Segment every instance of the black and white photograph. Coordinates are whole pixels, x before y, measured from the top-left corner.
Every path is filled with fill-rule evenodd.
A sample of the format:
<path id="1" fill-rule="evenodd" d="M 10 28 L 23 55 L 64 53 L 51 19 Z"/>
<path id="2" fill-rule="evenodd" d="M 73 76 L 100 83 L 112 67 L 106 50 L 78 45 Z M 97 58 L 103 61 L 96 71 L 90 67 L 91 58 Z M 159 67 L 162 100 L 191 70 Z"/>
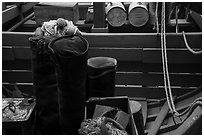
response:
<path id="1" fill-rule="evenodd" d="M 1 94 L 2 106 L 2 122 L 1 127 L 2 135 L 202 135 L 202 5 L 202 1 L 125 1 L 52 1 L 1 1 L 2 13 L 2 47 L 1 51 L 2 57 L 2 90 Z"/>

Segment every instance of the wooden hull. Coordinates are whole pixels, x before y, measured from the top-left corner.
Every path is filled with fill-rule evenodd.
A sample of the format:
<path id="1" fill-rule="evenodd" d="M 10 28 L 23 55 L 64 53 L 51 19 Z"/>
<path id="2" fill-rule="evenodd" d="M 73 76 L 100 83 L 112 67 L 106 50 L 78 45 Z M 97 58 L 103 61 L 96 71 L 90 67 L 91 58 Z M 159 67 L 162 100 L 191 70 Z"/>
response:
<path id="1" fill-rule="evenodd" d="M 201 130 L 195 131 L 190 124 L 189 128 L 193 132 L 184 131 L 185 127 L 179 126 L 174 124 L 166 103 L 165 96 L 161 55 L 160 34 L 154 33 L 156 32 L 146 26 L 139 28 L 132 28 L 128 25 L 116 28 L 107 27 L 109 33 L 91 33 L 94 24 L 86 24 L 81 20 L 75 23 L 83 32 L 83 36 L 86 38 L 90 45 L 88 53 L 88 58 L 92 57 L 101 56 L 113 57 L 117 59 L 116 83 L 116 89 L 115 96 L 127 96 L 132 99 L 139 101 L 142 105 L 145 129 L 144 128 L 145 134 L 200 134 Z M 202 96 L 202 89 L 196 90 L 202 83 L 202 55 L 194 55 L 187 50 L 181 32 L 175 34 L 175 26 L 167 27 L 167 45 L 168 63 L 173 96 L 175 96 L 176 107 L 181 112 L 191 103 L 197 98 Z M 2 85 L 9 89 L 13 90 L 15 84 L 23 92 L 28 94 L 30 96 L 34 96 L 31 66 L 31 52 L 28 38 L 33 36 L 33 32 L 38 25 L 32 20 L 29 20 L 25 22 L 21 22 L 10 31 L 2 31 Z M 202 50 L 202 31 L 196 31 L 199 29 L 189 22 L 181 24 L 180 29 L 187 32 L 186 34 L 189 45 L 195 50 Z M 199 128 L 200 124 L 196 121 L 199 121 L 202 115 L 201 108 L 196 108 L 191 118 L 193 119 L 195 115 L 199 118 L 191 123 Z M 14 14 L 11 18 L 5 16 L 9 14 L 3 11 L 3 20 L 2 25 L 5 26 L 7 22 L 11 21 L 19 15 Z M 85 16 L 85 12 L 88 7 L 82 6 L 79 10 L 79 14 Z M 84 19 L 81 15 L 79 19 Z M 29 3 L 29 6 L 33 5 Z"/>

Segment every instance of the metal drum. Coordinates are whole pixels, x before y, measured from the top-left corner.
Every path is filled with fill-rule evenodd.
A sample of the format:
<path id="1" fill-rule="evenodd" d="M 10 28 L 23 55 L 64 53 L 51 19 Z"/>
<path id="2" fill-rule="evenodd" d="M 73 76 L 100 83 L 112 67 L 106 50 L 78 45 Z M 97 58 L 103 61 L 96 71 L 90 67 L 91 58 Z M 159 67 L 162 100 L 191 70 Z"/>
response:
<path id="1" fill-rule="evenodd" d="M 124 5 L 120 2 L 116 2 L 114 3 L 109 3 L 106 8 L 107 20 L 110 25 L 116 27 L 123 26 L 121 25 L 125 24 L 127 18 L 126 11 Z"/>
<path id="2" fill-rule="evenodd" d="M 136 27 L 140 27 L 145 25 L 148 22 L 149 18 L 149 14 L 146 3 L 142 2 L 132 2 L 129 6 L 128 13 L 128 17 L 130 24 L 131 24 Z"/>

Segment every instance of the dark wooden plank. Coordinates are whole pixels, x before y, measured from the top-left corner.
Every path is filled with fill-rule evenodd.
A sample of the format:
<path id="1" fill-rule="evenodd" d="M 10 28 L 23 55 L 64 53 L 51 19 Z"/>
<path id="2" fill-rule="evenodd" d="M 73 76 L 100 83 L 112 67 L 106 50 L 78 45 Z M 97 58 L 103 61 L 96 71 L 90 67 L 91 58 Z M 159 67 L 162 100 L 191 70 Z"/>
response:
<path id="1" fill-rule="evenodd" d="M 11 83 L 32 83 L 32 72 L 28 70 L 25 70 L 19 71 L 20 70 L 16 71 L 12 70 L 13 71 L 7 71 L 3 70 L 2 73 L 2 82 Z"/>
<path id="2" fill-rule="evenodd" d="M 115 83 L 118 85 L 134 85 L 153 86 L 163 86 L 163 74 L 144 74 L 141 72 L 123 72 L 117 71 L 116 74 L 115 79 Z M 170 74 L 170 76 L 171 86 L 190 87 L 197 87 L 202 84 L 202 75 L 181 74 Z M 30 70 L 17 70 L 13 69 L 15 70 L 3 70 L 2 73 L 2 81 L 5 82 L 21 82 L 19 83 L 28 82 L 32 82 L 32 71 Z"/>
<path id="3" fill-rule="evenodd" d="M 156 135 L 159 129 L 162 124 L 163 121 L 167 115 L 169 111 L 169 107 L 167 102 L 165 102 L 162 108 L 161 109 L 161 110 L 158 114 L 156 120 L 155 120 L 153 125 L 151 127 L 148 133 L 148 135 Z"/>
<path id="4" fill-rule="evenodd" d="M 142 49 L 131 49 L 133 48 L 128 49 L 116 48 L 115 49 L 111 48 L 89 48 L 88 57 L 104 56 L 113 57 L 117 59 L 119 61 L 141 61 L 142 57 Z M 31 52 L 30 47 L 13 47 L 9 50 L 11 50 L 14 52 L 15 59 L 22 59 L 27 60 L 31 59 Z M 8 56 L 4 56 L 3 60 L 9 60 L 6 57 Z M 4 52 L 4 45 L 2 51 Z M 10 49 L 6 49 L 8 50 Z"/>
<path id="5" fill-rule="evenodd" d="M 93 2 L 94 16 L 94 28 L 105 28 L 105 2 Z"/>
<path id="6" fill-rule="evenodd" d="M 126 86 L 126 88 L 123 84 L 123 86 L 119 86 L 117 85 L 116 87 L 115 96 L 121 96 L 126 95 L 130 97 L 139 97 L 144 98 L 159 99 L 164 98 L 166 97 L 164 87 L 142 87 Z M 176 96 L 178 96 L 189 92 L 194 89 L 196 88 L 180 88 L 172 87 L 172 94 Z"/>
<path id="7" fill-rule="evenodd" d="M 195 55 L 191 53 L 191 52 L 186 49 L 167 49 L 167 57 L 168 63 L 200 63 L 201 65 L 202 61 L 202 56 L 200 55 Z M 161 49 L 143 49 L 143 62 L 146 63 L 162 63 L 162 59 L 161 54 L 162 56 Z"/>
<path id="8" fill-rule="evenodd" d="M 170 73 L 169 76 L 170 78 L 171 86 L 175 86 L 188 87 L 196 87 L 202 84 L 202 76 L 201 72 L 200 74 L 194 74 L 178 73 Z M 147 86 L 160 86 L 164 85 L 163 74 L 164 73 L 146 73 L 142 74 L 142 85 Z"/>
<path id="9" fill-rule="evenodd" d="M 30 45 L 28 38 L 34 35 L 34 33 L 32 32 L 2 32 L 2 45 L 6 46 L 10 45 L 8 46 L 21 46 L 25 47 L 25 46 L 29 47 Z"/>
<path id="10" fill-rule="evenodd" d="M 84 37 L 89 41 L 90 47 L 102 47 L 129 48 L 159 48 L 161 47 L 160 42 L 160 36 L 158 36 L 154 33 L 83 33 Z M 28 38 L 33 35 L 33 32 L 2 32 L 2 45 L 23 46 L 29 46 Z M 185 45 L 183 39 L 182 33 L 174 34 L 176 33 L 167 33 L 167 43 L 168 41 L 167 47 L 170 48 L 185 48 Z M 202 33 L 198 32 L 199 33 L 186 33 L 186 35 L 189 45 L 193 48 L 201 48 L 202 46 Z M 20 41 L 18 40 L 21 39 Z"/>
<path id="11" fill-rule="evenodd" d="M 116 86 L 115 96 L 127 96 L 132 97 L 147 98 L 158 99 L 163 98 L 165 97 L 165 93 L 164 88 L 144 87 L 126 87 Z M 18 86 L 22 91 L 30 93 L 33 92 L 33 83 L 16 83 Z M 175 88 L 171 90 L 173 94 L 174 95 L 178 96 L 191 91 L 193 89 L 191 88 Z M 3 85 L 11 85 L 12 87 L 12 84 L 7 83 L 3 83 Z"/>
<path id="12" fill-rule="evenodd" d="M 21 92 L 28 94 L 30 96 L 34 96 L 34 94 L 33 85 L 29 84 L 17 84 L 13 83 L 15 84 L 3 83 L 3 87 L 4 86 L 8 89 L 12 91 L 13 89 L 14 91 L 14 85 L 18 85 L 17 86 Z M 2 88 L 3 91 L 1 92 L 5 92 L 5 90 L 6 89 Z"/>
<path id="13" fill-rule="evenodd" d="M 15 56 L 13 52 L 13 48 L 9 46 L 5 47 L 4 48 L 4 49 L 2 53 L 2 59 L 8 60 L 11 61 L 15 60 Z"/>
<path id="14" fill-rule="evenodd" d="M 117 71 L 126 72 L 146 72 L 144 73 L 151 72 L 163 72 L 162 65 L 163 64 L 155 63 L 145 63 L 133 61 L 117 61 Z M 195 64 L 193 65 L 189 63 L 190 64 L 168 64 L 169 69 L 169 73 L 193 73 L 191 74 L 198 73 L 202 73 L 202 64 Z M 14 60 L 8 61 L 2 60 L 2 69 L 5 70 L 30 70 L 31 68 L 31 61 L 30 59 L 28 60 Z"/>
<path id="15" fill-rule="evenodd" d="M 88 54 L 88 58 L 89 57 L 104 56 L 116 58 L 119 61 L 141 61 L 142 57 L 142 49 L 139 48 L 135 49 L 137 48 L 132 49 L 134 48 L 89 48 Z"/>
<path id="16" fill-rule="evenodd" d="M 140 48 L 93 48 L 91 47 L 89 48 L 88 57 L 105 56 L 113 57 L 117 59 L 119 61 L 142 61 L 145 63 L 161 63 L 161 51 L 159 50 L 143 50 Z M 194 63 L 192 64 L 198 63 L 202 64 L 202 56 L 200 55 L 195 56 L 187 50 L 168 50 L 168 63 Z M 29 59 L 31 58 L 31 54 L 30 47 L 20 47 L 22 46 L 9 48 L 3 46 L 3 53 L 4 51 L 5 47 L 8 53 L 8 50 L 12 50 L 14 53 L 16 59 Z M 3 58 L 3 60 L 7 60 L 7 58 Z M 3 56 L 6 57 L 8 56 Z"/>
<path id="17" fill-rule="evenodd" d="M 173 64 L 168 64 L 168 66 L 169 72 L 178 73 L 202 73 L 202 64 L 193 64 L 193 65 L 190 63 L 185 63 L 179 64 L 171 63 Z M 161 63 L 145 63 L 141 64 L 144 66 L 142 68 L 143 72 L 163 72 L 163 67 Z"/>

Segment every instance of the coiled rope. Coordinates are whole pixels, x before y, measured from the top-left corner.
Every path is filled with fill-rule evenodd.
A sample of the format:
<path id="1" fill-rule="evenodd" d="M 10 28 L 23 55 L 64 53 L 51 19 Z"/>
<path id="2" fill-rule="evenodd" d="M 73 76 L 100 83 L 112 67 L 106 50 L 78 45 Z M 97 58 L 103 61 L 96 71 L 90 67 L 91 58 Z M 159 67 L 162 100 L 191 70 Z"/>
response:
<path id="1" fill-rule="evenodd" d="M 188 106 L 186 110 L 181 113 L 179 113 L 176 109 L 173 98 L 171 88 L 169 75 L 167 59 L 166 44 L 166 39 L 165 16 L 165 2 L 162 3 L 162 4 L 161 27 L 161 42 L 162 58 L 163 70 L 164 82 L 165 90 L 167 101 L 170 111 L 173 115 L 173 118 L 182 116 L 186 114 L 187 114 L 186 118 L 182 120 L 178 123 L 181 123 L 185 121 L 191 113 L 195 107 L 195 106 L 200 105 L 202 105 L 202 98 L 199 98 L 195 100 L 192 104 Z"/>

